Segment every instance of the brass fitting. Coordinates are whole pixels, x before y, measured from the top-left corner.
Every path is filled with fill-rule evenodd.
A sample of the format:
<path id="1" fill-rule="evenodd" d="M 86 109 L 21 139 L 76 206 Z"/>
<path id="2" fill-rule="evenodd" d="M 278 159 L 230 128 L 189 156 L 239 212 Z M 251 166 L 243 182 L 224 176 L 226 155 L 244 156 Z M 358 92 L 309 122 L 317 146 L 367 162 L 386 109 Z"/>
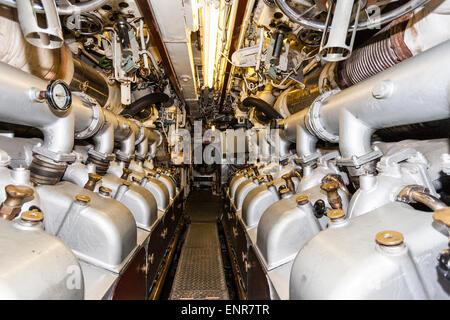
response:
<path id="1" fill-rule="evenodd" d="M 440 209 L 436 210 L 433 215 L 433 220 L 440 223 L 444 224 L 446 227 L 450 228 L 450 207 L 446 207 L 448 208 Z"/>
<path id="2" fill-rule="evenodd" d="M 25 186 L 13 185 L 7 185 L 5 189 L 7 197 L 0 207 L 0 215 L 3 219 L 12 220 L 20 213 L 22 205 L 26 202 L 31 201 L 33 198 L 34 190 L 29 187 Z"/>
<path id="3" fill-rule="evenodd" d="M 81 205 L 86 206 L 90 201 L 91 200 L 89 196 L 80 194 L 78 194 L 75 198 L 76 202 Z"/>
<path id="4" fill-rule="evenodd" d="M 111 195 L 112 191 L 110 188 L 107 188 L 102 186 L 102 187 L 99 188 L 99 194 L 103 196 L 108 197 Z"/>
<path id="5" fill-rule="evenodd" d="M 100 175 L 93 173 L 89 173 L 89 179 L 84 186 L 85 189 L 92 191 L 94 191 L 96 185 L 100 180 L 101 182 L 102 177 Z"/>
<path id="6" fill-rule="evenodd" d="M 333 209 L 342 209 L 342 200 L 339 194 L 338 195 L 339 184 L 335 181 L 331 181 L 329 182 L 324 183 L 321 185 L 321 189 L 327 192 L 327 196 L 329 204 L 330 204 Z"/>
<path id="7" fill-rule="evenodd" d="M 121 179 L 126 180 L 128 180 L 129 175 L 132 173 L 132 170 L 127 168 L 123 168 L 123 175 L 122 173 Z"/>

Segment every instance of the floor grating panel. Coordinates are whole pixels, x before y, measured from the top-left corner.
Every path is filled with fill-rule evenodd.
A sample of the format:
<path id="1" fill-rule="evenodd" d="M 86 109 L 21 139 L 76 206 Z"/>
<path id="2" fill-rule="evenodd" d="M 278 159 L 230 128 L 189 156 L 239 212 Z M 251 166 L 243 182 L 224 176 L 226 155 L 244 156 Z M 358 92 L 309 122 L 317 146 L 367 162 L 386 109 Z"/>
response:
<path id="1" fill-rule="evenodd" d="M 218 232 L 216 223 L 199 223 L 193 222 L 189 226 L 181 253 L 170 296 L 170 300 L 187 299 L 197 299 L 212 300 L 219 299 L 224 300 L 228 299 L 228 291 L 224 274 Z"/>

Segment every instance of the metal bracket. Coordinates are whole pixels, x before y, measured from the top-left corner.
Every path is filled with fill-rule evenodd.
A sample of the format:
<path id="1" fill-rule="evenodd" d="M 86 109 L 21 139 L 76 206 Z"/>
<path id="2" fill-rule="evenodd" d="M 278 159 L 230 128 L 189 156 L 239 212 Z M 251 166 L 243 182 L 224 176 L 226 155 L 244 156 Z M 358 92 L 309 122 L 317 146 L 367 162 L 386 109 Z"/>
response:
<path id="1" fill-rule="evenodd" d="M 102 153 L 97 151 L 93 148 L 92 148 L 88 150 L 88 155 L 92 155 L 94 158 L 106 161 L 111 161 L 115 160 L 115 154 L 111 153 Z"/>
<path id="2" fill-rule="evenodd" d="M 319 157 L 317 161 L 318 163 L 318 165 L 324 166 L 328 166 L 328 161 L 335 159 L 338 159 L 336 158 L 340 157 L 340 153 L 337 151 L 333 151 L 328 153 L 327 153 Z"/>
<path id="3" fill-rule="evenodd" d="M 383 155 L 382 151 L 375 146 L 373 150 L 370 152 L 366 154 L 359 157 L 355 156 L 353 156 L 350 158 L 342 158 L 337 160 L 337 164 L 340 166 L 351 167 L 359 168 L 365 164 L 377 159 L 383 156 Z"/>
<path id="4" fill-rule="evenodd" d="M 74 162 L 76 159 L 76 154 L 72 152 L 73 153 L 58 153 L 51 151 L 46 148 L 41 147 L 36 145 L 32 150 L 34 153 L 38 154 L 55 161 L 58 162 Z"/>
<path id="5" fill-rule="evenodd" d="M 79 132 L 75 132 L 75 139 L 86 139 L 91 137 L 97 133 L 104 124 L 105 122 L 105 117 L 101 108 L 98 104 L 92 102 L 88 103 L 87 101 L 83 101 L 83 104 L 91 108 L 93 112 L 93 118 L 89 126 L 85 129 Z"/>

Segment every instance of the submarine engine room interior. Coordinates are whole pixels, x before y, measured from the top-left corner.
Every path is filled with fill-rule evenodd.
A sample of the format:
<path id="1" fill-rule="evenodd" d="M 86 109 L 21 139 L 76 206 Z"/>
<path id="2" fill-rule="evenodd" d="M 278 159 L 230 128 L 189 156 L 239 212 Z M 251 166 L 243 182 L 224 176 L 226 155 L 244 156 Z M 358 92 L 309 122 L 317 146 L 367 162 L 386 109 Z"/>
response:
<path id="1" fill-rule="evenodd" d="M 0 0 L 0 300 L 450 300 L 450 0 Z"/>

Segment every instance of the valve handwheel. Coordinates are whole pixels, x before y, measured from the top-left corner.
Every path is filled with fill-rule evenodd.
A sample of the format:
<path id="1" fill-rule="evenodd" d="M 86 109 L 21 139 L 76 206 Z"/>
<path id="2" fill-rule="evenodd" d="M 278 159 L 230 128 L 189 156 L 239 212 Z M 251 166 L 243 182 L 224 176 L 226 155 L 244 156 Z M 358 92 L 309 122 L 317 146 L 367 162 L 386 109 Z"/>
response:
<path id="1" fill-rule="evenodd" d="M 371 18 L 367 20 L 358 22 L 356 28 L 360 30 L 366 29 L 384 24 L 396 19 L 426 4 L 430 0 L 411 0 L 393 10 L 388 11 L 377 17 Z M 326 24 L 327 23 L 309 18 L 308 18 L 306 14 L 300 13 L 288 4 L 289 0 L 274 0 L 275 3 L 282 12 L 292 21 L 301 25 L 306 28 L 321 31 L 325 30 Z M 352 30 L 356 27 L 353 25 L 348 29 Z"/>

